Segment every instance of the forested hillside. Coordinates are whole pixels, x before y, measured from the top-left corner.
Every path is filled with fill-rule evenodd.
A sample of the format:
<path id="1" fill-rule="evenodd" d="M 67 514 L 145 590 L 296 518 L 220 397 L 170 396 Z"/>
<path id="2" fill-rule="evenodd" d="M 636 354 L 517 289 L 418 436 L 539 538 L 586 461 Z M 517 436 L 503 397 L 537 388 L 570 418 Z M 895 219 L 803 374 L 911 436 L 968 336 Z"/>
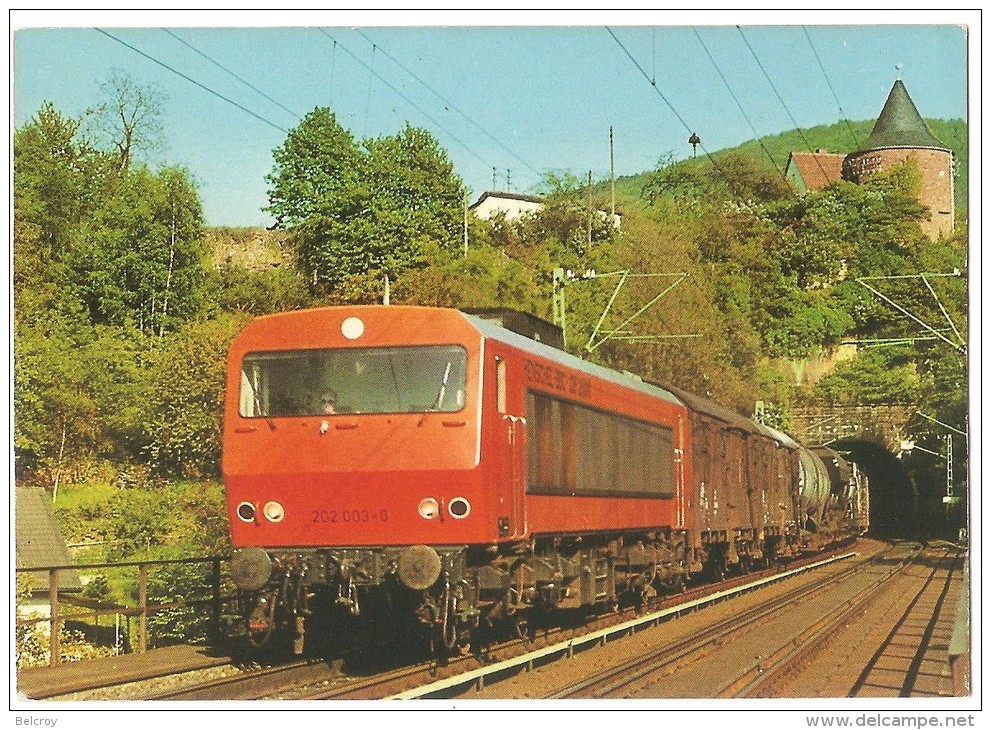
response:
<path id="1" fill-rule="evenodd" d="M 716 151 L 712 155 L 716 160 L 735 151 L 743 151 L 766 168 L 782 173 L 785 169 L 790 153 L 794 151 L 805 152 L 816 150 L 846 154 L 855 151 L 869 136 L 875 122 L 869 120 L 856 122 L 840 122 L 829 125 L 821 125 L 801 130 L 792 130 L 747 142 L 736 148 Z M 958 218 L 967 217 L 969 153 L 967 139 L 967 123 L 963 120 L 926 119 L 926 124 L 935 137 L 954 153 L 955 171 L 954 184 Z M 619 178 L 616 182 L 617 197 L 624 205 L 638 207 L 644 185 L 649 178 L 650 170 L 639 174 Z M 711 165 L 710 161 L 704 155 L 684 161 L 686 167 Z"/>
<path id="2" fill-rule="evenodd" d="M 428 132 L 408 125 L 391 136 L 361 140 L 342 127 L 329 108 L 313 110 L 274 152 L 268 184 L 278 231 L 204 230 L 198 190 L 180 161 L 152 168 L 141 156 L 141 128 L 101 141 L 87 133 L 87 120 L 70 118 L 48 104 L 14 134 L 14 450 L 16 479 L 57 492 L 68 483 L 132 487 L 218 477 L 225 348 L 249 316 L 307 306 L 381 301 L 385 276 L 390 278 L 392 304 L 516 308 L 550 319 L 554 268 L 575 272 L 565 287 L 569 349 L 607 364 L 710 396 L 745 413 L 758 401 L 770 402 L 785 427 L 790 409 L 807 401 L 916 402 L 945 423 L 966 429 L 966 360 L 950 346 L 920 336 L 919 326 L 857 284 L 858 277 L 960 272 L 939 280 L 939 302 L 912 279 L 892 279 L 890 293 L 923 320 L 967 328 L 967 230 L 964 216 L 949 239 L 930 241 L 918 229 L 925 210 L 915 201 L 920 175 L 910 164 L 876 176 L 863 187 L 843 182 L 800 198 L 754 144 L 718 153 L 718 169 L 705 158 L 668 164 L 620 182 L 622 228 L 616 230 L 588 208 L 588 192 L 577 175 L 548 174 L 539 193 L 548 201 L 539 213 L 516 220 L 469 220 L 466 252 L 462 222 L 465 188 L 445 152 Z M 589 353 L 583 349 L 614 289 L 619 271 L 668 275 L 631 278 L 620 292 L 602 329 L 612 330 L 683 274 L 688 277 L 625 329 L 634 340 L 609 339 Z M 797 382 L 790 364 L 826 354 L 840 342 L 899 339 L 899 344 L 867 349 L 818 382 Z M 836 125 L 803 131 L 817 148 L 851 149 L 846 127 Z M 960 173 L 966 171 L 965 125 L 931 122 L 934 133 L 957 150 Z M 798 145 L 793 133 L 762 140 L 777 165 Z M 122 537 L 125 523 L 103 534 L 116 543 L 152 545 Z M 599 185 L 594 206 L 608 210 L 607 186 Z"/>

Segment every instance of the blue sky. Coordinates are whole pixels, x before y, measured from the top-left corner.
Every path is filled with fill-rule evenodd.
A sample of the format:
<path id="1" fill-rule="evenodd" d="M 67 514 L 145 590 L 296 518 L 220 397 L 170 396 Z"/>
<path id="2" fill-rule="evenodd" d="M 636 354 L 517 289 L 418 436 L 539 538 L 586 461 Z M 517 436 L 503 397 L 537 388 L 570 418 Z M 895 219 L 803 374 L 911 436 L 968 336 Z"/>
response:
<path id="1" fill-rule="evenodd" d="M 925 117 L 966 118 L 968 107 L 968 22 L 971 47 L 979 50 L 979 17 L 974 11 L 935 13 L 716 12 L 701 10 L 688 14 L 665 11 L 627 13 L 345 12 L 164 11 L 139 13 L 13 12 L 13 114 L 15 128 L 27 122 L 47 100 L 65 115 L 78 116 L 100 100 L 100 87 L 116 70 L 166 97 L 162 121 L 165 145 L 148 162 L 186 165 L 199 183 L 208 225 L 267 225 L 265 176 L 272 170 L 271 152 L 310 109 L 328 105 L 357 138 L 394 134 L 407 122 L 430 130 L 446 150 L 473 197 L 494 188 L 533 193 L 547 169 L 606 179 L 609 174 L 609 126 L 614 127 L 616 175 L 650 170 L 663 155 L 689 156 L 688 134 L 697 132 L 710 153 L 755 137 L 792 129 L 839 121 L 876 118 L 901 65 L 901 78 Z M 971 67 L 972 92 L 980 70 Z"/>

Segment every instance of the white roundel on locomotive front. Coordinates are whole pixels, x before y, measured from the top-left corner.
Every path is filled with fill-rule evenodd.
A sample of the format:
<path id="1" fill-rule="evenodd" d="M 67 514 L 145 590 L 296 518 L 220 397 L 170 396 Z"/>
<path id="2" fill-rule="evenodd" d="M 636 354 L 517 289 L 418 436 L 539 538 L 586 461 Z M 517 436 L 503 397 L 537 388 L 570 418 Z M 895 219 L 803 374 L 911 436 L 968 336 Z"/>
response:
<path id="1" fill-rule="evenodd" d="M 365 326 L 362 320 L 357 317 L 349 317 L 344 320 L 341 326 L 341 333 L 348 339 L 355 340 L 361 337 L 364 332 Z"/>

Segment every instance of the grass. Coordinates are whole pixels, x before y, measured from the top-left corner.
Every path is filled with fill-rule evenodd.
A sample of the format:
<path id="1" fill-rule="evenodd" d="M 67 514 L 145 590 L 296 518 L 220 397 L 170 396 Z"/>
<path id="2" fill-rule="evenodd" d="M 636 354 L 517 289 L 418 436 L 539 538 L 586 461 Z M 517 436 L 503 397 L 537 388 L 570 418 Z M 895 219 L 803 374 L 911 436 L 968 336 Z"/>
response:
<path id="1" fill-rule="evenodd" d="M 117 490 L 110 483 L 102 482 L 87 482 L 83 483 L 63 485 L 60 489 L 53 507 L 59 510 L 64 510 L 68 512 L 77 512 L 86 507 L 94 507 L 111 498 Z"/>

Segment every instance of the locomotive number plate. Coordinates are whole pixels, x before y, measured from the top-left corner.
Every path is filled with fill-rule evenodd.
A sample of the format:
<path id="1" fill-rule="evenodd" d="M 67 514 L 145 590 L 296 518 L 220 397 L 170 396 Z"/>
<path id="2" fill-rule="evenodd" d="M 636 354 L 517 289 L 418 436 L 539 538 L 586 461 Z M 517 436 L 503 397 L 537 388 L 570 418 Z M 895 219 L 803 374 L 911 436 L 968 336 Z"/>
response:
<path id="1" fill-rule="evenodd" d="M 372 510 L 356 508 L 339 510 L 323 509 L 312 510 L 312 522 L 316 523 L 337 524 L 358 524 L 379 522 L 384 523 L 388 521 L 388 513 L 387 509 Z"/>

